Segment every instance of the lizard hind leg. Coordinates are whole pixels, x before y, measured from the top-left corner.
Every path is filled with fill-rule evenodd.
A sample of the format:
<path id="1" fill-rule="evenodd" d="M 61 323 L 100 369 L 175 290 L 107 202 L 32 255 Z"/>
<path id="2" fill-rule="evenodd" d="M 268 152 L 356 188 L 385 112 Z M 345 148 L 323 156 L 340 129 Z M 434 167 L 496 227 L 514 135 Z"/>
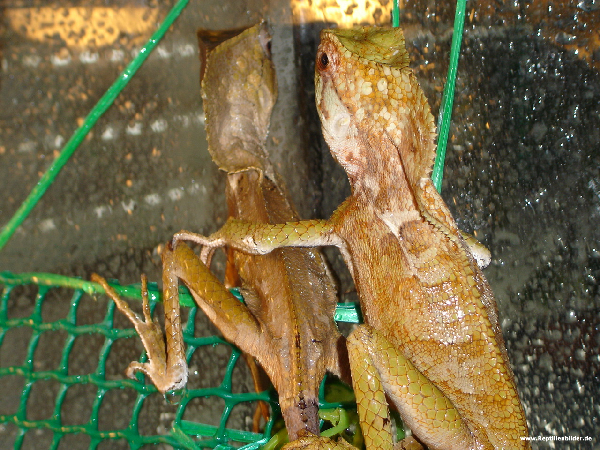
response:
<path id="1" fill-rule="evenodd" d="M 361 325 L 348 338 L 347 342 L 353 382 L 362 430 L 367 448 L 387 449 L 393 446 L 386 395 L 394 403 L 404 422 L 431 450 L 461 449 L 472 448 L 470 433 L 452 404 L 436 386 L 429 380 L 389 341 L 381 334 L 367 325 Z"/>
<path id="2" fill-rule="evenodd" d="M 133 325 L 142 342 L 148 356 L 148 361 L 144 363 L 134 361 L 130 363 L 126 370 L 126 377 L 136 379 L 135 372 L 141 372 L 148 376 L 156 387 L 161 393 L 183 387 L 187 381 L 187 364 L 183 369 L 183 374 L 180 370 L 173 374 L 173 370 L 169 370 L 167 362 L 167 352 L 165 344 L 165 338 L 158 320 L 151 318 L 147 287 L 147 278 L 142 274 L 142 300 L 143 318 L 133 311 L 129 305 L 125 302 L 107 282 L 104 278 L 96 274 L 92 274 L 91 279 L 101 285 L 120 311 L 126 316 Z"/>
<path id="3" fill-rule="evenodd" d="M 361 426 L 367 448 L 391 448 L 391 435 L 386 395 L 395 405 L 403 420 L 418 438 L 432 450 L 462 449 L 474 447 L 471 434 L 448 398 L 429 380 L 384 336 L 368 325 L 361 325 L 348 336 L 348 351 L 352 373 L 352 384 L 356 397 Z"/>

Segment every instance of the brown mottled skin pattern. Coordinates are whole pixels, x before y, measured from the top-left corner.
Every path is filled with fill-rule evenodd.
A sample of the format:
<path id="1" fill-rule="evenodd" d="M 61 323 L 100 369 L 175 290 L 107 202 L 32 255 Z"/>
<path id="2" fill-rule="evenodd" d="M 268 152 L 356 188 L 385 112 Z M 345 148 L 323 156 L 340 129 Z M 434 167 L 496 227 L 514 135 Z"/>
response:
<path id="1" fill-rule="evenodd" d="M 528 435 L 524 412 L 518 396 L 499 324 L 496 304 L 490 287 L 440 195 L 429 179 L 435 153 L 435 128 L 429 105 L 409 67 L 402 33 L 399 29 L 359 28 L 348 30 L 323 30 L 316 62 L 316 100 L 324 135 L 334 156 L 347 172 L 353 193 L 328 220 L 262 225 L 230 219 L 221 230 L 207 238 L 183 232 L 174 239 L 189 239 L 211 248 L 228 244 L 249 253 L 266 253 L 285 246 L 310 246 L 335 245 L 341 250 L 354 278 L 366 322 L 348 337 L 348 350 L 363 433 L 368 448 L 393 448 L 387 402 L 388 398 L 418 439 L 431 449 L 528 449 L 531 444 L 520 438 Z M 290 448 L 345 446 L 323 438 L 307 437 L 290 444 Z"/>
<path id="2" fill-rule="evenodd" d="M 240 303 L 207 268 L 184 242 L 167 245 L 163 255 L 163 277 L 166 324 L 176 323 L 174 332 L 168 327 L 166 356 L 160 328 L 146 315 L 145 322 L 138 318 L 102 279 L 97 277 L 118 306 L 133 322 L 145 345 L 150 360 L 147 364 L 132 363 L 127 373 L 132 376 L 138 370 L 146 373 L 161 392 L 183 387 L 188 379 L 179 321 L 178 284 L 179 279 L 189 288 L 197 303 L 228 340 L 259 362 L 278 391 L 280 404 L 290 441 L 302 435 L 319 433 L 318 390 L 326 370 L 350 381 L 345 343 L 333 320 L 337 299 L 335 285 L 322 255 L 317 249 L 299 248 L 280 249 L 262 257 L 234 251 L 229 252 L 227 280 L 236 285 L 238 277 L 246 304 Z M 227 198 L 230 217 L 265 224 L 299 219 L 287 196 L 285 188 L 269 161 L 265 148 L 271 113 L 277 94 L 275 74 L 268 48 L 270 37 L 265 24 L 259 24 L 209 50 L 202 85 L 209 149 L 214 161 L 227 175 Z M 213 43 L 218 38 L 213 31 L 209 37 Z"/>

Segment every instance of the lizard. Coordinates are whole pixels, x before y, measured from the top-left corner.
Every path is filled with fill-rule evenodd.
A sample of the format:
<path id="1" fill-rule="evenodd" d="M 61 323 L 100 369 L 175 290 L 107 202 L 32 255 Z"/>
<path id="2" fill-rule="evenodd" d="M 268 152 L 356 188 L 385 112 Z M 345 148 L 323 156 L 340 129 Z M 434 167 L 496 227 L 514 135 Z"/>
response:
<path id="1" fill-rule="evenodd" d="M 265 256 L 248 255 L 237 251 L 228 252 L 226 279 L 233 285 L 238 275 L 245 303 L 240 303 L 183 241 L 166 247 L 162 254 L 166 344 L 159 326 L 150 317 L 147 294 L 143 295 L 144 319 L 137 317 L 101 277 L 93 276 L 133 323 L 145 346 L 150 361 L 144 363 L 132 362 L 126 372 L 132 378 L 138 370 L 145 373 L 160 392 L 182 388 L 187 383 L 187 369 L 179 320 L 178 279 L 188 287 L 196 302 L 227 340 L 235 344 L 245 353 L 255 358 L 266 372 L 278 392 L 280 405 L 290 441 L 306 433 L 319 434 L 318 391 L 326 370 L 350 382 L 346 348 L 333 318 L 337 300 L 336 286 L 322 254 L 318 249 L 282 249 Z M 264 223 L 299 219 L 284 184 L 270 162 L 265 146 L 272 111 L 277 95 L 276 73 L 270 55 L 270 37 L 266 23 L 261 23 L 212 48 L 204 49 L 207 56 L 201 83 L 209 150 L 214 162 L 227 173 L 226 195 L 230 217 Z"/>
<path id="2" fill-rule="evenodd" d="M 435 155 L 435 125 L 429 104 L 410 67 L 402 30 L 360 26 L 352 29 L 323 30 L 316 57 L 315 80 L 316 103 L 323 134 L 332 154 L 347 174 L 352 193 L 327 220 L 300 221 L 269 225 L 231 219 L 218 231 L 207 237 L 186 231 L 175 234 L 174 241 L 189 240 L 204 246 L 200 256 L 207 261 L 214 248 L 227 245 L 252 254 L 265 254 L 284 247 L 338 246 L 354 279 L 365 323 L 354 330 L 347 339 L 353 386 L 356 395 L 361 426 L 368 449 L 393 448 L 388 399 L 420 442 L 432 449 L 530 449 L 525 415 L 518 395 L 498 319 L 498 312 L 493 293 L 470 247 L 466 243 L 441 195 L 437 192 L 430 177 Z M 288 448 L 315 448 L 345 446 L 321 437 L 305 436 Z"/>

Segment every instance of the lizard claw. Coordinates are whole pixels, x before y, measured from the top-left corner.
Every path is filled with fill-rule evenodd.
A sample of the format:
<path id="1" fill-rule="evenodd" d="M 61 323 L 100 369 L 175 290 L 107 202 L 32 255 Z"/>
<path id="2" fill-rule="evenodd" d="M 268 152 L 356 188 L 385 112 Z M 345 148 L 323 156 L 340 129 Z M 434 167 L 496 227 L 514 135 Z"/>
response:
<path id="1" fill-rule="evenodd" d="M 210 247 L 204 246 L 201 251 L 200 258 L 203 263 L 208 267 L 210 268 L 212 257 L 214 254 L 215 249 L 214 247 Z"/>

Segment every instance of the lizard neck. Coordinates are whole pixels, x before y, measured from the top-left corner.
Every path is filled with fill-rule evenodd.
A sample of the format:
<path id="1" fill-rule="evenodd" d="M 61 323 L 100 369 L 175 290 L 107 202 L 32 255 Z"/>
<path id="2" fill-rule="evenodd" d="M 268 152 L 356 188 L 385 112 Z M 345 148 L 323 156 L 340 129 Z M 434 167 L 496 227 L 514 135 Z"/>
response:
<path id="1" fill-rule="evenodd" d="M 369 133 L 363 141 L 360 150 L 361 157 L 357 158 L 363 163 L 353 173 L 348 175 L 354 197 L 361 198 L 364 203 L 380 211 L 392 211 L 417 209 L 413 189 L 405 171 L 398 150 L 385 134 L 375 133 Z"/>

